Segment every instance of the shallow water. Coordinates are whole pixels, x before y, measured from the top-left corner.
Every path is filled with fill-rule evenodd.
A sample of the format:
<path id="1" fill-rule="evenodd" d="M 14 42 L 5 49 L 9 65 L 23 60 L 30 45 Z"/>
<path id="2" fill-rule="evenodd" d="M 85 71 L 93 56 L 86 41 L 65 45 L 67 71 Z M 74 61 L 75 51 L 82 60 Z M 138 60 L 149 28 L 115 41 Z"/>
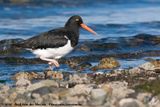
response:
<path id="1" fill-rule="evenodd" d="M 17 5 L 1 4 L 0 7 L 0 39 L 20 37 L 21 38 L 28 38 L 37 34 L 41 32 L 49 30 L 54 28 L 63 26 L 67 19 L 72 15 L 77 14 L 82 16 L 85 23 L 92 27 L 100 36 L 99 38 L 109 37 L 132 36 L 136 34 L 143 33 L 156 34 L 160 34 L 160 29 L 159 31 L 160 23 L 160 16 L 158 15 L 160 12 L 160 5 L 158 5 L 159 1 L 157 0 L 141 0 L 126 2 L 126 0 L 117 0 L 120 2 L 115 1 L 111 2 L 103 0 L 101 2 L 97 0 L 95 1 L 87 0 L 83 2 L 79 0 L 74 3 L 73 0 L 71 3 L 66 1 L 61 3 L 57 2 L 51 6 L 31 5 Z M 82 30 L 81 35 L 81 39 L 95 39 L 87 32 Z"/>
<path id="2" fill-rule="evenodd" d="M 71 0 L 65 1 L 67 0 L 51 0 L 50 2 L 47 0 L 42 2 L 37 2 L 38 0 L 33 3 L 31 3 L 24 5 L 20 5 L 5 3 L 0 4 L 0 40 L 14 38 L 21 38 L 25 39 L 31 37 L 40 33 L 54 28 L 63 26 L 67 19 L 71 16 L 77 14 L 83 17 L 84 22 L 96 31 L 100 35 L 96 37 L 86 31 L 82 30 L 81 31 L 80 39 L 83 41 L 95 39 L 107 38 L 109 37 L 113 38 L 120 37 L 127 37 L 134 36 L 137 34 L 144 33 L 158 35 L 160 34 L 160 9 L 159 0 L 112 0 Z M 47 65 L 14 65 L 0 64 L 0 75 L 1 75 L 0 79 L 9 79 L 9 76 L 16 72 L 21 71 L 38 70 L 36 71 L 43 70 Z M 122 69 L 123 68 L 136 66 L 144 62 L 144 59 L 134 60 L 120 60 Z M 21 56 L 31 57 L 35 57 L 31 54 L 26 53 Z M 136 51 L 147 47 L 135 48 Z M 63 65 L 60 69 L 66 68 Z M 156 50 L 160 48 L 156 46 Z M 134 51 L 134 47 L 133 49 L 130 51 Z M 126 49 L 123 49 L 125 53 Z M 79 52 L 78 55 L 82 55 Z"/>

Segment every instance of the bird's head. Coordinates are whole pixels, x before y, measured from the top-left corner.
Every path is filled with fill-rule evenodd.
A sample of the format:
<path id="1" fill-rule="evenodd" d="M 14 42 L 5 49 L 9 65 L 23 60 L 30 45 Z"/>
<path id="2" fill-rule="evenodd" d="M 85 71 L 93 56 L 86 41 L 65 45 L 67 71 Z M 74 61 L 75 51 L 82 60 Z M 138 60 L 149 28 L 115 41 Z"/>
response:
<path id="1" fill-rule="evenodd" d="M 98 34 L 85 24 L 83 22 L 82 18 L 80 16 L 76 15 L 70 17 L 65 25 L 66 26 L 74 26 L 72 27 L 76 26 L 80 27 L 94 34 L 95 35 L 96 35 Z"/>

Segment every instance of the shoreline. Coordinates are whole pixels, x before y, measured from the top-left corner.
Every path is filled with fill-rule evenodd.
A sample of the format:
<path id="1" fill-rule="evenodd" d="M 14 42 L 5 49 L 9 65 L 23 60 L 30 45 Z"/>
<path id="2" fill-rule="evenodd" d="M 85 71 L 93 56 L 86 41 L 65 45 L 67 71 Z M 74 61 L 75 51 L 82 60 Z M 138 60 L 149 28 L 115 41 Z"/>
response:
<path id="1" fill-rule="evenodd" d="M 134 105 L 134 107 L 146 107 L 144 106 L 153 107 L 158 107 L 160 104 L 159 90 L 160 84 L 159 86 L 160 78 L 160 60 L 155 60 L 142 64 L 137 67 L 133 68 L 120 70 L 118 69 L 113 70 L 107 73 L 98 72 L 87 74 L 77 73 L 73 74 L 53 71 L 47 71 L 43 74 L 44 73 L 28 72 L 20 72 L 16 74 L 13 78 L 16 82 L 13 88 L 7 85 L 1 84 L 0 89 L 0 100 L 3 101 L 2 107 L 6 106 L 3 104 L 11 104 L 15 107 L 27 107 L 42 106 L 46 107 L 55 106 L 59 106 L 84 107 L 82 106 L 89 107 L 97 106 L 108 107 L 129 107 Z M 102 63 L 102 59 L 101 64 L 106 64 L 106 61 Z M 100 67 L 105 67 L 100 65 L 99 63 Z M 110 59 L 105 59 L 107 61 Z"/>

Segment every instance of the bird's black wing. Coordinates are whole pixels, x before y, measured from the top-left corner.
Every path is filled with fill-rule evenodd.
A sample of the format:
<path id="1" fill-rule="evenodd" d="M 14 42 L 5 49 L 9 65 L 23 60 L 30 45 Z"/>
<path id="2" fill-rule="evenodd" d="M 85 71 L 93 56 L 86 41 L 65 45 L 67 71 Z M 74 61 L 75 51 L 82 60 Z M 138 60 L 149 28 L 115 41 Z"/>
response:
<path id="1" fill-rule="evenodd" d="M 66 29 L 62 28 L 58 29 L 51 30 L 47 32 L 42 33 L 36 36 L 26 40 L 19 44 L 19 47 L 21 44 L 21 47 L 26 48 L 35 49 L 42 48 L 40 49 L 53 48 L 57 48 L 63 46 L 67 43 L 68 39 L 66 35 L 68 35 L 68 33 Z"/>

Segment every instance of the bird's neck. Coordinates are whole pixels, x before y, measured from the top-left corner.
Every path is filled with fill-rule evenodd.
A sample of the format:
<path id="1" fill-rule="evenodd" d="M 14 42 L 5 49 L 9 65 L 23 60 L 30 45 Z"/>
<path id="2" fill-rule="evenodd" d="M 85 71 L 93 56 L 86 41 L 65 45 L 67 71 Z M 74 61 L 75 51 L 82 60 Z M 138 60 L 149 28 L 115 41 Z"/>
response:
<path id="1" fill-rule="evenodd" d="M 66 23 L 65 27 L 69 30 L 75 32 L 77 36 L 78 34 L 79 36 L 79 29 L 80 27 L 75 23 L 72 24 Z"/>
<path id="2" fill-rule="evenodd" d="M 69 30 L 67 31 L 71 31 L 71 34 L 69 36 L 71 37 L 69 37 L 71 41 L 71 45 L 74 47 L 78 44 L 79 38 L 79 26 L 75 25 L 76 26 L 73 25 L 69 26 L 71 25 L 66 25 L 68 26 L 64 26 Z"/>

